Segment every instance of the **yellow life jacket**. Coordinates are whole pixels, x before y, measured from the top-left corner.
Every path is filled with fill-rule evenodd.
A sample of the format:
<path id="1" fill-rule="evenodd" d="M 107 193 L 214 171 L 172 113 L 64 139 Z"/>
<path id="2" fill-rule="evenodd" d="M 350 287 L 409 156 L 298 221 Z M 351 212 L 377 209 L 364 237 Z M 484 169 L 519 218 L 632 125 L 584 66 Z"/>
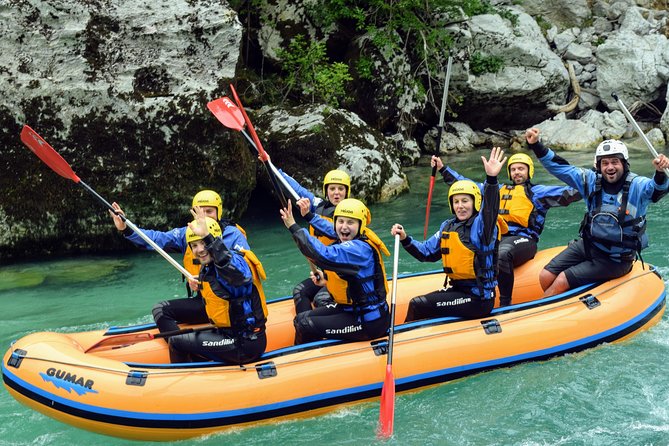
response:
<path id="1" fill-rule="evenodd" d="M 477 280 L 477 277 L 483 277 L 483 271 L 476 271 L 477 265 L 485 265 L 484 257 L 492 254 L 494 256 L 493 267 L 496 263 L 497 252 L 479 252 L 470 241 L 470 234 L 473 218 L 465 224 L 457 226 L 455 231 L 443 231 L 441 235 L 441 248 L 443 268 L 448 277 L 446 283 L 448 283 L 448 279 L 455 280 Z M 502 218 L 498 216 L 497 221 L 497 241 L 501 240 L 501 233 L 506 224 Z M 480 262 L 476 262 L 477 255 L 481 256 Z"/>
<path id="2" fill-rule="evenodd" d="M 534 217 L 535 207 L 528 193 L 528 187 L 525 185 L 505 185 L 500 188 L 500 201 L 499 214 L 508 224 L 527 228 Z M 508 229 L 504 233 L 508 232 Z"/>
<path id="3" fill-rule="evenodd" d="M 245 314 L 243 310 L 234 315 L 229 300 L 219 296 L 214 290 L 209 282 L 201 280 L 200 287 L 200 294 L 205 303 L 205 308 L 209 319 L 216 327 L 226 328 L 230 327 L 243 330 L 246 329 L 252 331 L 256 329 L 264 328 L 264 324 L 268 313 L 265 295 L 261 282 L 267 278 L 263 267 L 256 255 L 251 250 L 241 250 L 240 252 L 243 256 L 251 271 L 253 280 L 252 294 L 248 297 L 251 301 L 251 310 L 249 314 Z M 252 316 L 255 321 L 255 327 L 246 327 L 244 321 Z"/>
<path id="4" fill-rule="evenodd" d="M 196 277 L 199 275 L 201 264 L 200 266 L 199 260 L 195 259 L 189 243 L 187 243 L 183 258 L 183 266 L 192 276 Z M 247 238 L 247 235 L 244 229 L 239 224 L 235 224 L 235 227 L 242 233 L 245 238 Z M 229 220 L 222 220 L 220 222 L 222 233 L 228 225 L 224 222 Z M 188 297 L 191 297 L 192 292 L 188 284 L 186 285 Z M 183 275 L 181 279 L 186 279 Z"/>
<path id="5" fill-rule="evenodd" d="M 235 224 L 235 227 L 242 233 L 245 238 L 248 238 L 245 230 L 241 225 L 237 224 Z M 222 229 L 224 229 L 223 227 Z"/>
<path id="6" fill-rule="evenodd" d="M 183 261 L 184 268 L 193 276 L 196 277 L 199 275 L 201 266 L 200 262 L 195 257 L 189 244 L 187 244 L 186 251 L 184 252 Z"/>
<path id="7" fill-rule="evenodd" d="M 335 206 L 328 201 L 323 199 L 319 204 L 313 212 L 331 223 L 334 223 L 333 217 Z M 322 234 L 320 231 L 316 230 L 313 226 L 309 225 L 309 234 L 315 237 L 322 243 L 327 246 L 328 246 L 335 242 L 335 240 Z"/>
<path id="8" fill-rule="evenodd" d="M 322 243 L 327 246 L 328 246 L 335 242 L 335 240 L 331 238 L 324 235 L 318 235 L 323 233 L 320 233 L 322 232 L 316 230 L 313 226 L 309 225 L 309 234 L 315 237 Z M 333 219 L 331 217 L 321 216 L 323 219 L 333 223 Z"/>
<path id="9" fill-rule="evenodd" d="M 328 290 L 338 304 L 362 306 L 375 304 L 385 301 L 389 290 L 386 278 L 385 266 L 382 260 L 381 254 L 382 252 L 388 256 L 391 255 L 385 245 L 381 240 L 371 229 L 367 228 L 364 236 L 359 239 L 367 243 L 372 247 L 375 266 L 375 273 L 371 276 L 362 278 L 353 276 L 343 277 L 331 270 L 325 270 L 327 277 L 327 282 L 326 286 Z M 369 281 L 373 281 L 374 289 L 372 292 L 364 292 L 362 284 Z"/>
<path id="10" fill-rule="evenodd" d="M 475 279 L 476 275 L 474 267 L 475 251 L 462 242 L 458 233 L 454 231 L 452 232 L 442 232 L 441 239 L 441 246 L 442 260 L 444 271 L 451 279 L 456 280 Z"/>

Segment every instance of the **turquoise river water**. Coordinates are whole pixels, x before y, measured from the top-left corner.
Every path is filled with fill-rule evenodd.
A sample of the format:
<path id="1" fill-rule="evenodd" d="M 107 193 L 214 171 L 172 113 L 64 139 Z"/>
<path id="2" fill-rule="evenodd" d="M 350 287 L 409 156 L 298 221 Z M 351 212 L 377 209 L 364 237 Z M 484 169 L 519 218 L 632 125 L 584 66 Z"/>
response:
<path id="1" fill-rule="evenodd" d="M 462 380 L 396 396 L 395 436 L 386 442 L 375 439 L 379 401 L 344 406 L 324 415 L 230 430 L 216 435 L 167 444 L 208 446 L 227 444 L 261 445 L 366 444 L 434 445 L 669 445 L 669 381 L 666 370 L 669 351 L 669 321 L 666 315 L 658 325 L 626 342 L 600 346 L 591 350 L 538 363 L 529 363 L 476 375 Z M 0 266 L 0 347 L 9 348 L 11 341 L 36 331 L 80 331 L 153 321 L 149 313 L 155 301 L 184 295 L 180 275 L 156 253 L 140 252 L 122 257 L 79 257 Z M 37 445 L 96 445 L 113 446 L 152 444 L 108 437 L 78 429 L 46 417 L 19 404 L 4 390 L 0 390 L 0 446 Z M 309 271 L 280 220 L 277 211 L 275 219 L 249 214 L 240 221 L 247 231 L 251 245 L 262 261 L 269 276 L 265 286 L 268 296 L 285 296 Z M 412 191 L 389 203 L 372 206 L 372 226 L 392 250 L 391 223 L 400 222 L 416 237 L 422 237 L 429 170 L 423 159 L 422 166 L 408 170 Z M 657 266 L 667 282 L 669 278 L 669 231 L 662 229 L 669 216 L 669 199 L 650 207 L 649 218 L 650 247 L 644 253 L 644 260 Z M 578 202 L 570 207 L 550 211 L 540 248 L 562 245 L 575 236 L 585 206 Z M 430 231 L 436 231 L 440 222 L 448 217 L 447 188 L 438 177 L 432 206 Z M 478 153 L 451 157 L 450 162 L 472 178 L 483 179 Z M 399 274 L 439 269 L 439 264 L 419 264 L 400 249 Z M 633 171 L 651 174 L 649 157 L 644 148 L 636 148 L 632 160 Z M 566 158 L 578 166 L 592 163 L 591 155 L 567 153 Z M 537 165 L 535 183 L 559 184 Z M 393 261 L 386 260 L 389 275 Z M 92 201 L 91 212 L 99 210 Z"/>

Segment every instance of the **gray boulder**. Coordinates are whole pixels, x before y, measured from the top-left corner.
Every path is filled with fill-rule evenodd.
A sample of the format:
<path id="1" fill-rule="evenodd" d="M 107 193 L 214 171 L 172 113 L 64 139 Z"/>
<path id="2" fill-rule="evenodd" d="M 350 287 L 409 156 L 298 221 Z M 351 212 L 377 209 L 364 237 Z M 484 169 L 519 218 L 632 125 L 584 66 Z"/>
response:
<path id="1" fill-rule="evenodd" d="M 656 100 L 663 94 L 669 75 L 669 43 L 664 35 L 655 33 L 644 35 L 637 34 L 639 21 L 645 21 L 636 7 L 629 7 L 624 14 L 623 25 L 629 25 L 615 32 L 601 45 L 597 49 L 596 54 L 598 62 L 597 75 L 597 90 L 602 101 L 609 109 L 618 109 L 617 104 L 610 94 L 615 92 L 626 105 L 637 101 L 648 102 Z"/>
<path id="2" fill-rule="evenodd" d="M 3 196 L 0 206 L 0 264 L 16 255 L 68 254 L 130 247 L 116 234 L 107 211 L 73 183 L 59 177 L 19 143 L 19 133 L 24 123 L 34 128 L 68 161 L 80 177 L 109 201 L 118 201 L 135 224 L 160 229 L 184 225 L 190 218 L 188 210 L 193 193 L 206 187 L 222 193 L 228 215 L 241 216 L 255 183 L 254 159 L 239 137 L 222 127 L 206 109 L 206 102 L 221 94 L 221 87 L 233 78 L 238 59 L 242 30 L 235 12 L 217 0 L 157 2 L 130 0 L 115 2 L 40 1 L 0 3 L 0 90 L 4 95 L 0 107 L 0 145 L 8 162 L 0 166 Z"/>
<path id="3" fill-rule="evenodd" d="M 303 186 L 311 190 L 318 196 L 322 195 L 322 178 L 330 169 L 342 169 L 350 174 L 352 183 L 351 188 L 354 197 L 367 201 L 386 201 L 408 188 L 408 182 L 401 169 L 398 150 L 395 143 L 370 127 L 355 114 L 347 111 L 334 109 L 323 105 L 304 105 L 288 109 L 265 107 L 258 111 L 257 126 L 266 149 L 272 156 L 273 163 L 282 168 Z"/>
<path id="4" fill-rule="evenodd" d="M 503 60 L 503 67 L 496 73 L 488 72 L 474 75 L 470 61 L 455 64 L 451 84 L 464 99 L 464 103 L 456 109 L 460 120 L 466 122 L 474 128 L 513 128 L 551 115 L 547 108 L 548 103 L 564 103 L 569 85 L 568 73 L 560 57 L 552 52 L 533 18 L 518 10 L 512 10 L 519 17 L 517 26 L 497 15 L 480 15 L 471 18 L 467 32 L 462 31 L 456 38 L 456 46 L 472 54 L 476 52 Z"/>
<path id="5" fill-rule="evenodd" d="M 562 29 L 568 28 L 574 26 L 580 26 L 584 20 L 588 19 L 592 14 L 587 0 L 560 0 L 548 2 L 541 0 L 523 0 L 522 5 L 523 9 L 529 14 L 533 16 L 539 16 Z"/>
<path id="6" fill-rule="evenodd" d="M 540 123 L 535 126 L 540 129 L 542 141 L 548 146 L 557 149 L 572 151 L 578 151 L 582 149 L 590 148 L 594 147 L 603 140 L 600 132 L 590 125 L 578 120 L 567 119 L 563 112 L 551 119 Z"/>

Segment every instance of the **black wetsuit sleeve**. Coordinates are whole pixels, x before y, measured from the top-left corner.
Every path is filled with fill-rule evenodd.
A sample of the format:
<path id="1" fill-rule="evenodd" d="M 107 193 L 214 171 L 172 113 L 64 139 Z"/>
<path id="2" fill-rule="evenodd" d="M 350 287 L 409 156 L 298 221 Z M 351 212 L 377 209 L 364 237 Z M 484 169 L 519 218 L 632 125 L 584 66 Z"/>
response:
<path id="1" fill-rule="evenodd" d="M 217 273 L 223 278 L 232 286 L 241 286 L 247 283 L 249 278 L 241 271 L 235 267 L 231 261 L 233 255 L 225 245 L 221 237 L 214 238 L 210 233 L 203 239 L 206 248 L 212 256 Z"/>
<path id="2" fill-rule="evenodd" d="M 529 147 L 534 153 L 537 158 L 541 158 L 545 156 L 548 152 L 548 150 L 539 140 L 537 143 L 533 144 L 528 144 Z"/>
<path id="3" fill-rule="evenodd" d="M 496 236 L 495 231 L 499 211 L 500 199 L 499 188 L 496 176 L 487 176 L 484 187 L 483 202 L 483 218 L 484 228 L 483 241 L 486 245 L 491 243 Z"/>
<path id="4" fill-rule="evenodd" d="M 535 155 L 538 159 L 543 157 L 548 154 L 548 149 L 540 142 L 533 144 L 529 144 L 530 149 L 534 152 Z M 553 152 L 552 161 L 557 164 L 564 165 L 569 165 L 570 163 L 562 157 Z"/>
<path id="5" fill-rule="evenodd" d="M 548 208 L 559 207 L 565 207 L 569 205 L 582 199 L 582 197 L 579 191 L 575 189 L 571 188 L 565 188 L 560 195 L 548 195 L 540 199 L 544 207 Z"/>
<path id="6" fill-rule="evenodd" d="M 669 190 L 660 190 L 656 188 L 655 189 L 650 200 L 654 203 L 656 203 L 661 199 L 669 192 Z M 666 180 L 666 174 L 662 171 L 655 171 L 655 174 L 653 178 L 656 185 L 662 185 Z"/>
<path id="7" fill-rule="evenodd" d="M 443 180 L 446 184 L 450 186 L 451 185 L 459 179 L 454 176 L 453 176 L 445 164 L 439 171 L 442 176 Z"/>

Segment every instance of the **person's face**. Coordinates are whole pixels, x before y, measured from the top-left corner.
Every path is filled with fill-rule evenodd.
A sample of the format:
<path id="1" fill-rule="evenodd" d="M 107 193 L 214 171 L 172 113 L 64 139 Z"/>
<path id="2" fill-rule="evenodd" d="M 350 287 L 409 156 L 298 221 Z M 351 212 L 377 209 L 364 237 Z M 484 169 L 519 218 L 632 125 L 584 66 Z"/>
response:
<path id="1" fill-rule="evenodd" d="M 622 160 L 617 157 L 603 157 L 600 161 L 600 169 L 604 180 L 610 183 L 614 183 L 619 180 L 622 176 L 624 172 L 624 165 Z"/>
<path id="2" fill-rule="evenodd" d="M 474 200 L 472 196 L 468 194 L 456 194 L 452 196 L 452 206 L 455 213 L 456 217 L 459 221 L 463 221 L 469 219 L 473 215 L 474 207 Z"/>
<path id="3" fill-rule="evenodd" d="M 352 218 L 339 216 L 336 220 L 335 225 L 335 230 L 338 237 L 342 241 L 348 241 L 352 240 L 357 236 L 360 226 L 359 220 Z"/>
<path id="4" fill-rule="evenodd" d="M 518 185 L 524 183 L 528 180 L 529 174 L 529 169 L 527 165 L 523 163 L 512 163 L 509 167 L 510 176 L 514 184 Z"/>
<path id="5" fill-rule="evenodd" d="M 189 243 L 192 251 L 195 258 L 199 260 L 202 265 L 206 265 L 212 261 L 211 255 L 206 248 L 203 240 L 197 240 Z"/>
<path id="6" fill-rule="evenodd" d="M 336 205 L 342 200 L 346 197 L 346 186 L 342 184 L 335 183 L 331 183 L 327 185 L 327 198 L 332 204 Z"/>
<path id="7" fill-rule="evenodd" d="M 206 217 L 209 217 L 217 221 L 218 221 L 217 211 L 217 207 L 213 206 L 201 206 L 202 211 L 203 210 Z"/>

